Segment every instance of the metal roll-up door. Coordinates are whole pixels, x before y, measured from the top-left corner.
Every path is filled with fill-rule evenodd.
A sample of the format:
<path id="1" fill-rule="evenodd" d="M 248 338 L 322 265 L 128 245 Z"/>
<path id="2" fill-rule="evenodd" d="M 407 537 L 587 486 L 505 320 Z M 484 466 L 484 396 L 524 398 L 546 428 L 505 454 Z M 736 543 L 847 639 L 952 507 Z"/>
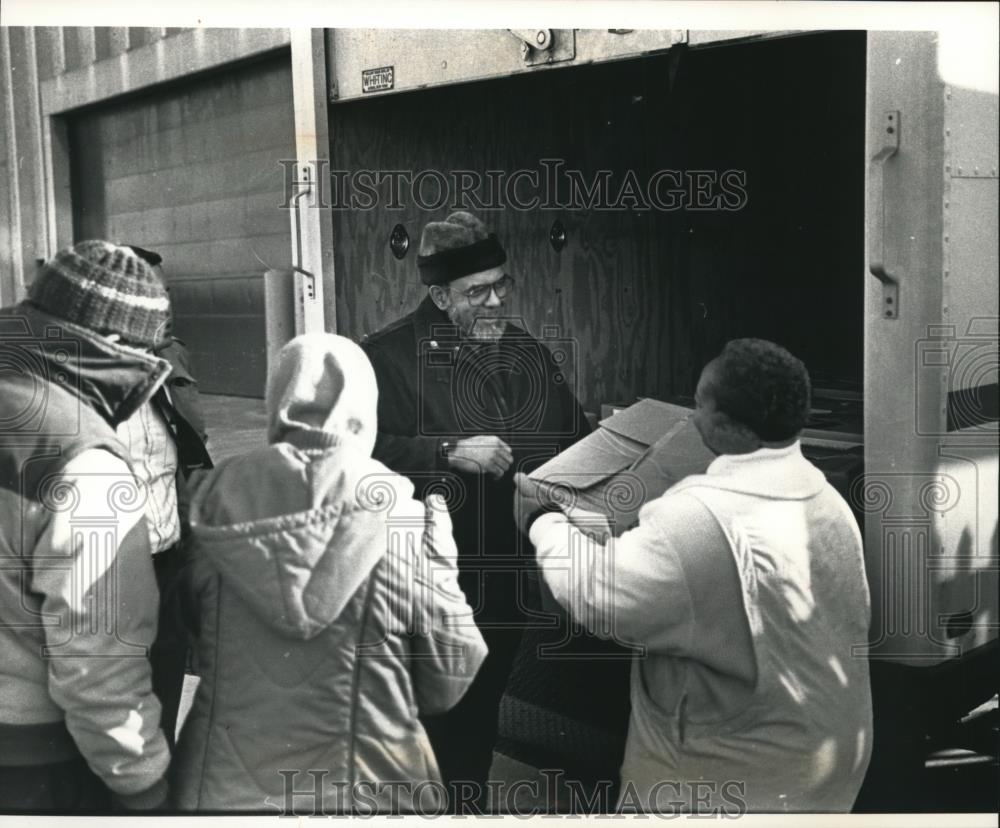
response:
<path id="1" fill-rule="evenodd" d="M 161 253 L 173 303 L 175 335 L 184 340 L 191 351 L 193 371 L 203 392 L 263 397 L 266 368 L 263 274 L 268 268 L 287 265 L 291 257 L 288 210 L 281 209 L 283 173 L 279 160 L 294 158 L 294 130 L 290 60 L 286 54 L 77 113 L 68 121 L 72 168 L 75 239 L 100 238 L 139 245 Z"/>

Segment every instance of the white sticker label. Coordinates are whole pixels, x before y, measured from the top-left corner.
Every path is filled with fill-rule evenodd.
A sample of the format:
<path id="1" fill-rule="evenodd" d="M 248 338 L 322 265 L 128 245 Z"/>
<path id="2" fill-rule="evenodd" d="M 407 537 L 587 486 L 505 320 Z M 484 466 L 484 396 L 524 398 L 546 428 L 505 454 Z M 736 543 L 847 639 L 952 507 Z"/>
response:
<path id="1" fill-rule="evenodd" d="M 394 85 L 394 66 L 388 66 L 364 70 L 362 72 L 362 92 L 367 93 L 391 90 Z"/>

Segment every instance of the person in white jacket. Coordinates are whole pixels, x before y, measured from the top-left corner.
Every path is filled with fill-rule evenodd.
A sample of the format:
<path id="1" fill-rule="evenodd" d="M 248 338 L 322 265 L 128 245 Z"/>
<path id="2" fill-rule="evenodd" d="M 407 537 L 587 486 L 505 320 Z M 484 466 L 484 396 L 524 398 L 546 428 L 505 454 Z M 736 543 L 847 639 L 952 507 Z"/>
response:
<path id="1" fill-rule="evenodd" d="M 532 500 L 552 504 L 527 478 L 518 478 L 540 567 L 557 600 L 588 629 L 639 647 L 632 674 L 632 708 L 618 808 L 624 811 L 715 813 L 850 810 L 863 780 L 871 753 L 872 717 L 868 663 L 860 649 L 867 641 L 870 607 L 859 529 L 846 502 L 802 454 L 798 437 L 809 415 L 810 382 L 804 365 L 781 347 L 759 339 L 733 340 L 704 370 L 697 388 L 695 422 L 706 445 L 717 455 L 705 474 L 688 477 L 642 508 L 638 527 L 615 539 L 597 514 L 531 507 Z"/>
<path id="2" fill-rule="evenodd" d="M 461 701 L 488 652 L 458 581 L 457 553 L 447 506 L 440 494 L 416 501 L 413 484 L 370 457 L 377 432 L 377 389 L 374 371 L 362 349 L 344 337 L 318 333 L 298 336 L 282 348 L 268 369 L 268 444 L 192 476 L 189 617 L 198 619 L 196 654 L 201 679 L 171 767 L 173 805 L 183 811 L 233 811 L 292 814 L 438 813 L 448 798 L 421 716 L 442 713 Z"/>
<path id="3" fill-rule="evenodd" d="M 161 705 L 152 688 L 148 651 L 157 631 L 158 598 L 144 510 L 147 494 L 115 429 L 155 394 L 170 374 L 170 363 L 154 356 L 169 317 L 169 299 L 158 277 L 129 248 L 91 239 L 60 251 L 41 268 L 22 303 L 0 310 L 0 812 L 100 813 L 115 809 L 155 809 L 165 802 L 169 750 L 160 726 Z"/>

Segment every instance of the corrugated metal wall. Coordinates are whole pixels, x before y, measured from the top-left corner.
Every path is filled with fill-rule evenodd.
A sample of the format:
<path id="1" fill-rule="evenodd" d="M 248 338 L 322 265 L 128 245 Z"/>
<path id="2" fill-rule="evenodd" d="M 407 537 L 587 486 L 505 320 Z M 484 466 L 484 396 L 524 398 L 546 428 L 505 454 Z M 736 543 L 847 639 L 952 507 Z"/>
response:
<path id="1" fill-rule="evenodd" d="M 40 120 L 39 76 L 44 73 L 51 76 L 59 71 L 52 59 L 52 50 L 47 48 L 58 29 L 4 28 L 0 30 L 0 71 L 0 90 L 4 104 L 2 112 L 4 196 L 0 201 L 0 232 L 9 243 L 0 246 L 0 303 L 9 304 L 22 296 L 25 281 L 30 281 L 35 267 L 35 260 L 47 256 L 46 212 Z"/>
<path id="2" fill-rule="evenodd" d="M 124 101 L 93 108 L 68 119 L 73 186 L 75 238 L 97 237 L 138 244 L 161 253 L 174 307 L 176 334 L 189 345 L 194 370 L 204 392 L 262 396 L 266 371 L 263 270 L 289 263 L 290 231 L 288 212 L 281 208 L 283 175 L 278 160 L 295 157 L 290 64 L 286 54 Z"/>
<path id="3" fill-rule="evenodd" d="M 277 160 L 295 157 L 294 111 L 289 32 L 283 29 L 217 29 L 9 27 L 0 33 L 0 306 L 19 301 L 40 262 L 68 243 L 88 237 L 105 237 L 161 249 L 177 309 L 177 331 L 190 340 L 204 390 L 259 395 L 264 391 L 264 307 L 259 277 L 268 266 L 287 265 L 290 259 L 289 216 L 281 205 L 282 171 Z"/>
<path id="4" fill-rule="evenodd" d="M 25 283 L 30 283 L 37 259 L 44 259 L 52 252 L 55 245 L 48 217 L 51 205 L 47 203 L 40 88 L 43 82 L 136 50 L 177 33 L 183 29 L 84 27 L 5 27 L 0 30 L 0 97 L 3 101 L 0 124 L 0 179 L 4 184 L 0 207 L 0 304 L 9 304 L 21 297 Z"/>

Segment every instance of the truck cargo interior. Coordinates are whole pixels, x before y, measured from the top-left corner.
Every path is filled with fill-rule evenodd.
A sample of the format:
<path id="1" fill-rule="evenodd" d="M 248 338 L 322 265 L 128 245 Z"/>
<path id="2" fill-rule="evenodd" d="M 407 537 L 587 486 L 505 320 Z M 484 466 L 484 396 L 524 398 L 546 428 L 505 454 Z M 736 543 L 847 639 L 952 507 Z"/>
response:
<path id="1" fill-rule="evenodd" d="M 442 172 L 446 178 L 461 170 L 536 171 L 537 179 L 524 175 L 512 192 L 523 202 L 542 194 L 534 209 L 518 209 L 484 185 L 476 192 L 487 209 L 479 211 L 505 242 L 518 288 L 508 306 L 536 336 L 548 332 L 574 340 L 579 397 L 588 411 L 645 397 L 689 401 L 702 367 L 729 338 L 752 336 L 778 341 L 806 362 L 817 390 L 812 428 L 860 436 L 863 347 L 865 112 L 865 32 L 835 32 L 697 49 L 674 47 L 669 53 L 615 62 L 566 68 L 336 104 L 330 108 L 331 168 Z M 392 210 L 384 196 L 372 210 L 333 210 L 338 329 L 352 338 L 372 332 L 417 303 L 422 294 L 415 262 L 421 226 L 462 204 L 427 205 L 438 193 L 434 180 L 422 182 L 423 207 L 404 190 L 400 208 Z M 390 233 L 401 223 L 411 241 L 408 255 L 398 261 L 389 248 Z M 607 186 L 589 206 L 567 172 L 589 187 L 603 179 Z M 687 209 L 673 209 L 663 181 L 681 185 Z M 565 246 L 557 251 L 550 239 L 557 221 L 565 231 Z M 646 186 L 660 180 L 659 201 Z M 724 193 L 728 172 L 737 186 Z M 553 175 L 556 187 L 545 189 L 546 175 Z M 656 173 L 666 170 L 681 174 L 666 179 Z"/>

